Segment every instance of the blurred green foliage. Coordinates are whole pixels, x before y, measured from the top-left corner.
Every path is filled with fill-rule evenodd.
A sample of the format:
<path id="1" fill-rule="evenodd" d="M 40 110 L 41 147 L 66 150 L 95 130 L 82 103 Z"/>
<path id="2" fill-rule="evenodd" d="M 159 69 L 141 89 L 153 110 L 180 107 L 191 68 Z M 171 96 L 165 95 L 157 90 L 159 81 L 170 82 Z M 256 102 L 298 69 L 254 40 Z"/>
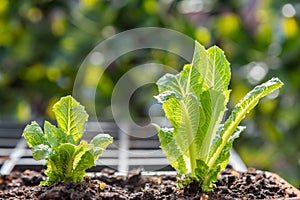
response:
<path id="1" fill-rule="evenodd" d="M 62 1 L 56 0 L 29 0 L 25 1 L 11 0 L 0 0 L 0 118 L 12 120 L 25 121 L 38 118 L 53 117 L 51 110 L 53 103 L 61 96 L 72 93 L 72 88 L 77 71 L 84 58 L 98 43 L 117 33 L 134 28 L 151 26 L 168 28 L 179 31 L 199 41 L 207 47 L 216 44 L 224 50 L 232 67 L 232 77 L 231 88 L 235 91 L 232 95 L 232 104 L 236 103 L 241 97 L 255 85 L 274 76 L 278 76 L 285 83 L 285 87 L 278 93 L 273 94 L 263 100 L 255 111 L 249 114 L 249 118 L 243 122 L 247 125 L 247 130 L 234 145 L 247 165 L 277 172 L 296 186 L 300 187 L 300 36 L 300 4 L 297 0 L 288 2 L 277 0 L 267 1 L 250 0 L 246 1 L 238 0 L 225 1 L 195 0 L 174 1 L 170 0 L 121 1 L 113 0 L 109 1 L 93 0 Z M 97 87 L 97 112 L 102 113 L 109 113 L 110 98 L 114 85 L 122 75 L 131 68 L 146 61 L 155 60 L 179 70 L 185 62 L 177 56 L 158 50 L 143 50 L 136 52 L 130 53 L 116 60 L 105 72 Z M 138 99 L 133 101 L 132 112 L 139 116 L 146 116 L 145 105 L 151 104 L 153 93 L 144 91 L 134 95 Z M 156 91 L 151 87 L 147 86 L 146 91 Z M 91 78 L 89 84 L 94 84 L 91 71 Z"/>

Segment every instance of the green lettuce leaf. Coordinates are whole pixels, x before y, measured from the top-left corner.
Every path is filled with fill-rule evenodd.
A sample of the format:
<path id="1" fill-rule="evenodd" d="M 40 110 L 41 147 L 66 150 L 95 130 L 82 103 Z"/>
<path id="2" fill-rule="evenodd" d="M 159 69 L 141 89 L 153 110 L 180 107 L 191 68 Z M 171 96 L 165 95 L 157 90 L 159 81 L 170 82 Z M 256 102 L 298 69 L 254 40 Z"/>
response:
<path id="1" fill-rule="evenodd" d="M 44 134 L 42 130 L 38 124 L 34 121 L 31 124 L 26 126 L 23 132 L 22 136 L 25 138 L 27 142 L 29 147 L 37 146 L 38 145 L 43 144 L 48 145 L 48 142 L 44 136 Z"/>
<path id="2" fill-rule="evenodd" d="M 224 124 L 224 127 L 221 132 L 220 135 L 219 139 L 221 140 L 221 143 L 211 156 L 208 161 L 208 166 L 213 166 L 217 159 L 227 142 L 238 126 L 240 122 L 244 119 L 247 113 L 248 113 L 258 104 L 259 100 L 275 90 L 279 89 L 284 84 L 277 78 L 272 78 L 272 79 L 262 84 L 257 86 L 243 97 L 238 103 L 233 110 L 231 114 L 228 118 Z"/>
<path id="3" fill-rule="evenodd" d="M 206 119 L 201 122 L 202 124 L 196 139 L 197 144 L 199 147 L 199 156 L 201 159 L 205 159 L 208 155 L 208 153 L 210 149 L 210 147 L 218 129 L 220 123 L 221 123 L 224 113 L 227 109 L 226 104 L 228 101 L 229 94 L 230 90 L 224 91 L 218 91 L 210 89 L 208 89 L 208 90 L 202 93 L 201 96 L 201 102 L 203 106 L 203 109 L 205 118 Z"/>
<path id="4" fill-rule="evenodd" d="M 72 169 L 74 170 L 76 168 L 82 157 L 86 152 L 90 151 L 95 147 L 92 145 L 87 143 L 86 141 L 82 140 L 78 146 L 77 145 L 75 150 L 74 157 L 73 165 Z M 94 161 L 90 164 L 94 165 Z"/>
<path id="5" fill-rule="evenodd" d="M 59 146 L 59 144 L 66 143 L 70 143 L 75 144 L 74 138 L 73 135 L 68 135 L 59 128 L 51 124 L 50 122 L 46 121 L 45 120 L 44 127 L 45 136 L 49 143 L 53 146 Z"/>
<path id="6" fill-rule="evenodd" d="M 50 155 L 52 153 L 52 149 L 48 145 L 40 144 L 38 145 L 36 145 L 32 147 L 32 154 L 34 159 L 37 160 L 47 159 Z"/>
<path id="7" fill-rule="evenodd" d="M 113 138 L 110 135 L 106 134 L 97 134 L 91 141 L 91 143 L 93 146 L 94 147 L 92 152 L 95 160 L 98 159 L 99 155 L 100 157 L 104 151 L 107 147 L 107 146 L 113 142 Z"/>
<path id="8" fill-rule="evenodd" d="M 72 136 L 73 140 L 74 140 L 74 144 L 78 143 L 84 132 L 84 125 L 88 118 L 88 115 L 84 109 L 85 108 L 78 103 L 75 99 L 70 96 L 66 96 L 66 97 L 61 98 L 59 102 L 56 103 L 53 107 L 53 111 L 55 115 L 58 125 L 59 128 L 68 136 Z"/>
<path id="9" fill-rule="evenodd" d="M 187 168 L 188 162 L 187 158 L 181 151 L 175 141 L 173 135 L 173 128 L 161 128 L 158 126 L 154 124 L 154 125 L 157 129 L 159 138 L 161 145 L 160 147 L 167 156 L 168 154 L 168 159 L 172 167 L 177 170 L 179 174 L 186 174 L 188 173 Z"/>
<path id="10" fill-rule="evenodd" d="M 74 182 L 78 182 L 83 180 L 83 176 L 85 175 L 85 170 L 91 167 L 95 166 L 94 160 L 94 156 L 92 152 L 91 154 L 91 151 L 86 151 L 81 157 L 81 158 L 73 171 L 73 180 Z"/>
<path id="11" fill-rule="evenodd" d="M 50 159 L 50 163 L 55 163 L 55 166 L 48 167 L 46 175 L 51 176 L 51 182 L 56 182 L 60 181 L 67 182 L 77 182 L 82 180 L 86 170 L 90 167 L 95 165 L 93 156 L 92 159 L 86 159 L 86 155 L 87 153 L 91 154 L 91 150 L 93 149 L 93 145 L 88 144 L 86 141 L 81 141 L 79 145 L 77 146 L 73 144 L 69 143 L 65 143 L 60 145 L 57 150 L 56 155 Z"/>
<path id="12" fill-rule="evenodd" d="M 52 153 L 49 157 L 46 162 L 47 168 L 45 172 L 45 173 L 47 176 L 47 180 L 41 182 L 40 185 L 43 186 L 48 186 L 53 184 L 64 179 L 63 163 L 61 162 L 60 158 L 57 153 Z"/>
<path id="13" fill-rule="evenodd" d="M 205 88 L 211 88 L 218 91 L 226 91 L 228 88 L 230 81 L 231 72 L 230 71 L 230 64 L 227 60 L 225 56 L 223 51 L 218 47 L 217 46 L 213 46 L 207 50 L 208 56 L 209 54 L 210 59 L 208 59 L 209 63 L 209 65 L 204 65 L 201 67 L 199 67 L 201 76 L 205 79 L 203 82 L 205 86 Z M 203 60 L 202 56 L 200 54 L 200 60 Z M 201 66 L 201 63 L 197 64 Z"/>
<path id="14" fill-rule="evenodd" d="M 98 147 L 101 148 L 106 149 L 108 145 L 112 143 L 113 139 L 109 134 L 100 134 L 96 135 L 91 141 L 91 144 L 95 145 L 94 146 L 94 147 Z"/>
<path id="15" fill-rule="evenodd" d="M 213 183 L 217 181 L 219 172 L 224 169 L 227 165 L 229 161 L 230 156 L 230 152 L 234 140 L 239 137 L 240 133 L 247 127 L 242 126 L 238 126 L 234 133 L 231 136 L 222 150 L 213 166 L 209 167 L 206 161 L 201 160 L 197 160 L 196 177 L 197 180 L 201 183 L 201 187 L 203 191 L 209 191 L 213 189 L 215 185 Z M 222 140 L 220 140 L 220 134 L 223 129 L 223 125 L 222 124 L 218 131 L 212 145 L 210 154 L 208 158 L 212 157 L 213 153 L 215 153 L 215 151 L 221 144 Z"/>
<path id="16" fill-rule="evenodd" d="M 60 161 L 62 168 L 62 169 L 64 176 L 62 180 L 58 180 L 58 181 L 71 182 L 72 180 L 72 173 L 75 156 L 76 145 L 68 143 L 63 143 L 65 144 L 61 144 L 58 148 L 58 151 L 57 151 Z"/>

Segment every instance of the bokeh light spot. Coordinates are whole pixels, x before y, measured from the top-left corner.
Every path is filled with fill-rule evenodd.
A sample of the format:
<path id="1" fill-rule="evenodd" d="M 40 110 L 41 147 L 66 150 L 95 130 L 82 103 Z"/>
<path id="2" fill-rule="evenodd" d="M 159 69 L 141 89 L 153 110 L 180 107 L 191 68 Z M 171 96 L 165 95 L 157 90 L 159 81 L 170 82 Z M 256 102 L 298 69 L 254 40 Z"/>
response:
<path id="1" fill-rule="evenodd" d="M 103 64 L 104 60 L 104 57 L 102 53 L 98 52 L 93 52 L 89 57 L 89 62 L 90 60 L 91 64 L 95 65 L 99 65 Z"/>
<path id="2" fill-rule="evenodd" d="M 196 39 L 201 43 L 204 45 L 209 45 L 211 40 L 211 36 L 209 31 L 208 29 L 204 27 L 201 27 L 197 29 L 195 35 Z"/>
<path id="3" fill-rule="evenodd" d="M 41 10 L 35 7 L 31 8 L 28 10 L 27 16 L 30 21 L 35 22 L 39 22 L 42 18 L 43 16 Z"/>
<path id="4" fill-rule="evenodd" d="M 27 103 L 29 102 L 24 101 L 20 101 L 17 106 L 17 116 L 18 120 L 20 120 L 22 122 L 26 122 L 30 120 L 31 114 L 31 109 L 29 104 Z"/>
<path id="5" fill-rule="evenodd" d="M 282 14 L 283 16 L 288 18 L 293 17 L 295 16 L 296 12 L 296 11 L 292 4 L 285 4 L 282 8 Z"/>
<path id="6" fill-rule="evenodd" d="M 48 68 L 46 73 L 48 80 L 53 81 L 51 82 L 56 82 L 61 75 L 61 72 L 59 68 L 57 67 L 51 67 L 49 68 Z"/>
<path id="7" fill-rule="evenodd" d="M 256 84 L 262 80 L 263 79 L 264 79 L 268 71 L 268 68 L 266 64 L 262 63 L 252 63 L 254 64 L 251 68 L 248 74 L 248 81 L 252 84 Z"/>
<path id="8" fill-rule="evenodd" d="M 183 0 L 185 1 L 181 1 L 178 5 L 178 8 L 181 13 L 185 14 L 192 13 L 196 13 L 202 11 L 203 7 L 203 1 L 197 0 Z"/>
<path id="9" fill-rule="evenodd" d="M 5 14 L 9 6 L 9 1 L 7 0 L 1 0 L 0 7 L 0 15 L 1 15 Z"/>
<path id="10" fill-rule="evenodd" d="M 294 18 L 285 18 L 284 20 L 283 18 L 283 22 L 282 27 L 283 25 L 283 30 L 286 36 L 289 38 L 293 37 L 298 35 L 299 29 L 297 22 Z"/>

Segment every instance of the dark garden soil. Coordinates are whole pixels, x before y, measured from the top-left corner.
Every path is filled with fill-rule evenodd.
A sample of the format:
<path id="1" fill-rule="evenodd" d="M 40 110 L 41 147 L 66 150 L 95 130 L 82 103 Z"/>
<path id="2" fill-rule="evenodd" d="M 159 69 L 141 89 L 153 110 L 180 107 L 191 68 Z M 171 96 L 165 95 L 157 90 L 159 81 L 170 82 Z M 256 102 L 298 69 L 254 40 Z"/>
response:
<path id="1" fill-rule="evenodd" d="M 253 169 L 249 169 L 247 172 L 241 173 L 228 168 L 221 173 L 214 192 L 204 193 L 195 185 L 191 185 L 186 188 L 180 189 L 176 187 L 176 175 L 150 176 L 141 175 L 140 171 L 134 171 L 125 176 L 114 175 L 114 172 L 106 169 L 100 175 L 93 174 L 90 176 L 86 176 L 84 181 L 80 183 L 58 183 L 49 187 L 44 187 L 38 186 L 39 182 L 45 179 L 45 176 L 41 173 L 33 171 L 15 172 L 5 176 L 0 176 L 0 199 L 70 199 L 74 200 L 79 199 L 168 199 L 196 199 L 198 200 L 217 199 L 282 199 L 286 198 L 293 199 L 300 199 L 300 192 L 288 184 L 279 177 L 271 173 Z"/>

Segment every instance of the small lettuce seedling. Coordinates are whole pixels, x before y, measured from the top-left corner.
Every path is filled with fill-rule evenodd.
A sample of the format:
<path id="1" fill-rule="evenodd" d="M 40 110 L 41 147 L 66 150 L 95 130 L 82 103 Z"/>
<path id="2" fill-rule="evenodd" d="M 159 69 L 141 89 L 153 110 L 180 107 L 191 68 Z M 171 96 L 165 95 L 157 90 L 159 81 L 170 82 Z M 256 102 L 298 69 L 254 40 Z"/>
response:
<path id="1" fill-rule="evenodd" d="M 163 152 L 166 154 L 170 163 L 177 171 L 181 175 L 185 175 L 189 181 L 196 181 L 201 187 L 203 191 L 208 191 L 212 189 L 220 171 L 224 169 L 228 163 L 230 155 L 230 151 L 233 142 L 246 127 L 238 126 L 242 119 L 254 108 L 261 98 L 284 85 L 278 78 L 274 78 L 262 84 L 257 86 L 239 101 L 226 121 L 221 123 L 225 112 L 231 90 L 228 89 L 231 78 L 230 65 L 221 49 L 215 46 L 207 50 L 196 41 L 192 63 L 184 66 L 183 70 L 178 74 L 174 75 L 170 74 L 166 74 L 157 81 L 159 95 L 154 97 L 162 104 L 166 116 L 170 122 L 173 128 L 161 128 L 156 125 Z"/>
<path id="2" fill-rule="evenodd" d="M 80 141 L 81 138 L 84 132 L 84 125 L 88 118 L 88 115 L 82 106 L 75 99 L 70 96 L 67 96 L 60 99 L 53 107 L 53 111 L 57 120 L 58 128 L 45 120 L 44 127 L 44 133 L 41 128 L 35 121 L 25 127 L 23 135 L 27 141 L 28 146 L 32 148 L 32 152 L 34 160 L 40 160 L 45 159 L 47 168 L 45 173 L 49 178 L 45 181 L 41 182 L 41 185 L 48 186 L 59 181 L 66 182 L 78 182 L 82 181 L 87 169 L 95 165 L 94 163 L 110 143 L 112 143 L 113 139 L 109 134 L 98 134 L 88 144 L 85 140 Z"/>

